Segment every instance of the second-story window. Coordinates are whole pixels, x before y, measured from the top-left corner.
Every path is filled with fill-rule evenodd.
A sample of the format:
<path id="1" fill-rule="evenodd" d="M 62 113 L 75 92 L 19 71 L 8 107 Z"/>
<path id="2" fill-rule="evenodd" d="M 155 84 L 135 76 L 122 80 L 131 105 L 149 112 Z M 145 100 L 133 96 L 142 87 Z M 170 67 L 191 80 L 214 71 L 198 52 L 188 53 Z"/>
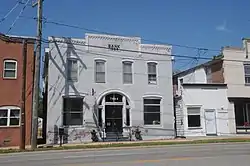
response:
<path id="1" fill-rule="evenodd" d="M 95 63 L 95 82 L 98 83 L 104 83 L 106 82 L 105 75 L 105 61 L 103 60 L 96 60 Z"/>
<path id="2" fill-rule="evenodd" d="M 132 76 L 133 78 L 132 73 L 132 62 L 128 61 L 124 61 L 126 62 L 123 62 L 123 83 L 126 84 L 131 84 L 133 83 L 133 79 Z"/>
<path id="3" fill-rule="evenodd" d="M 4 65 L 3 74 L 3 78 L 8 79 L 16 79 L 17 77 L 17 61 L 13 60 L 4 60 Z"/>
<path id="4" fill-rule="evenodd" d="M 148 65 L 148 84 L 157 84 L 157 68 L 156 70 L 157 66 L 157 63 L 153 62 L 150 62 L 146 65 Z"/>
<path id="5" fill-rule="evenodd" d="M 77 59 L 67 59 L 68 66 L 68 70 L 67 77 L 69 81 L 77 82 L 78 80 L 78 64 Z"/>
<path id="6" fill-rule="evenodd" d="M 250 84 L 250 64 L 244 64 L 244 68 L 245 80 L 245 84 Z"/>

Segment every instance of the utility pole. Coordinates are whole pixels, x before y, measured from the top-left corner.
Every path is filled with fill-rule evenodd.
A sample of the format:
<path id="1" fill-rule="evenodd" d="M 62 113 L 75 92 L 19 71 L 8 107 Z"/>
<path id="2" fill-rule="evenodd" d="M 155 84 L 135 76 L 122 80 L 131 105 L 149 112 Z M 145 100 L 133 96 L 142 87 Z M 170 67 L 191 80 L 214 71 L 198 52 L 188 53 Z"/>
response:
<path id="1" fill-rule="evenodd" d="M 33 91 L 33 96 L 32 115 L 32 124 L 31 143 L 31 149 L 33 150 L 37 148 L 37 141 L 38 123 L 38 114 L 39 102 L 40 84 L 40 72 L 41 54 L 41 49 L 42 31 L 42 16 L 43 16 L 42 12 L 43 0 L 37 0 L 37 2 L 32 5 L 33 7 L 37 6 L 38 10 L 37 11 L 37 37 L 35 61 L 35 65 Z"/>
<path id="2" fill-rule="evenodd" d="M 26 100 L 26 75 L 27 59 L 27 43 L 26 39 L 23 39 L 23 64 L 22 81 L 22 96 L 21 113 L 21 119 L 20 136 L 20 142 L 19 146 L 20 150 L 24 150 L 25 149 L 26 127 L 26 120 L 25 116 Z"/>

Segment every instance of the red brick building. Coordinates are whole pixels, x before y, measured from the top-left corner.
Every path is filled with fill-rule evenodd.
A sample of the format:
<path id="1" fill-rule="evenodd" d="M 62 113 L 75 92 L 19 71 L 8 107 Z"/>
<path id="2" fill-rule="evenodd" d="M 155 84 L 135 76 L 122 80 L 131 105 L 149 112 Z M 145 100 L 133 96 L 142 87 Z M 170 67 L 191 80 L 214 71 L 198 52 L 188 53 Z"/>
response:
<path id="1" fill-rule="evenodd" d="M 33 87 L 33 79 L 34 57 L 34 48 L 35 38 L 28 37 L 6 36 L 0 33 L 0 147 L 7 146 L 18 146 L 20 141 L 20 125 L 22 93 L 22 86 L 23 64 L 23 39 L 27 39 L 27 57 L 26 80 L 26 106 L 25 110 L 26 116 L 26 144 L 30 144 L 31 122 L 32 103 Z"/>

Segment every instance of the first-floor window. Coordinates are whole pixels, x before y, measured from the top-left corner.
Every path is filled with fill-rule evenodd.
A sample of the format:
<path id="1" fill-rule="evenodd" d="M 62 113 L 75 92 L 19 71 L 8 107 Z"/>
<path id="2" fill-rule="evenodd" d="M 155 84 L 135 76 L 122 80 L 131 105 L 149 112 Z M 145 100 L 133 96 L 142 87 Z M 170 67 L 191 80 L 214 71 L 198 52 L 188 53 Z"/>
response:
<path id="1" fill-rule="evenodd" d="M 67 126 L 78 125 L 83 125 L 83 98 L 81 97 L 64 97 L 63 100 L 63 125 Z"/>
<path id="2" fill-rule="evenodd" d="M 161 123 L 161 106 L 160 108 L 161 99 L 157 98 L 146 98 L 148 99 L 144 99 L 144 125 L 160 125 Z"/>
<path id="3" fill-rule="evenodd" d="M 20 109 L 17 107 L 12 106 L 14 107 L 9 106 L 11 107 L 0 107 L 0 126 L 19 126 L 20 124 Z"/>
<path id="4" fill-rule="evenodd" d="M 200 111 L 200 107 L 189 107 L 187 108 L 188 118 L 188 127 L 192 128 L 193 127 L 201 127 L 201 122 Z"/>

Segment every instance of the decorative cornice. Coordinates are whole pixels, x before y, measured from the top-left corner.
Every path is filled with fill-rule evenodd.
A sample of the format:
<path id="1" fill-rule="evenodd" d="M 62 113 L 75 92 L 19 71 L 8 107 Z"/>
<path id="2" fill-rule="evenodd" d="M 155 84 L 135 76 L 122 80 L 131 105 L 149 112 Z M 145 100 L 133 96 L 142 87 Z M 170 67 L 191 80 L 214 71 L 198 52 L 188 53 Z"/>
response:
<path id="1" fill-rule="evenodd" d="M 163 52 L 169 54 L 171 54 L 172 48 L 172 46 L 164 45 L 148 44 L 142 44 L 140 45 L 142 53 L 143 51 L 154 52 Z"/>
<path id="2" fill-rule="evenodd" d="M 49 42 L 55 42 L 69 44 L 81 45 L 85 45 L 86 44 L 85 39 L 79 39 L 64 37 L 59 38 L 57 37 L 50 37 L 48 38 Z"/>
<path id="3" fill-rule="evenodd" d="M 131 37 L 119 36 L 111 35 L 95 34 L 91 34 L 87 33 L 86 36 L 86 38 L 90 39 L 105 40 L 115 41 L 119 41 L 123 42 L 124 41 L 128 42 L 132 42 L 136 44 L 140 44 L 141 40 L 141 38 L 137 37 Z"/>

